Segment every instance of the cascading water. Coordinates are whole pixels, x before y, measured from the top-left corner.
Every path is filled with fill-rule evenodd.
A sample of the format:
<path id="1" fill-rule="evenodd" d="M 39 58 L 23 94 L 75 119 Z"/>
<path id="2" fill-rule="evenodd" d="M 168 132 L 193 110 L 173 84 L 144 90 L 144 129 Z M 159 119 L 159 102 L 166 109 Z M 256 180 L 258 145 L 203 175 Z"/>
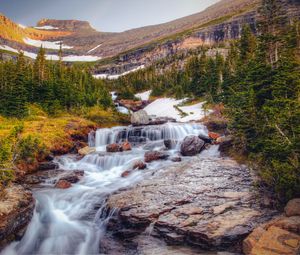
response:
<path id="1" fill-rule="evenodd" d="M 100 129 L 89 135 L 89 144 L 97 147 L 97 153 L 88 155 L 78 161 L 74 156 L 64 156 L 58 159 L 61 169 L 67 170 L 83 169 L 85 173 L 82 180 L 68 189 L 63 190 L 54 188 L 50 181 L 44 183 L 41 187 L 34 190 L 34 196 L 36 200 L 36 208 L 32 219 L 22 240 L 11 244 L 1 253 L 2 255 L 21 254 L 98 254 L 101 237 L 105 234 L 108 218 L 101 218 L 102 211 L 105 207 L 105 200 L 110 193 L 139 181 L 147 176 L 147 171 L 135 171 L 126 178 L 122 178 L 121 174 L 132 167 L 135 161 L 143 160 L 145 152 L 154 148 L 163 148 L 163 139 L 172 139 L 180 142 L 185 136 L 190 135 L 206 134 L 207 130 L 204 126 L 197 124 L 168 123 L 163 125 L 140 127 L 119 127 L 108 129 Z M 120 142 L 125 140 L 134 141 L 132 150 L 128 152 L 109 153 L 105 152 L 105 146 L 110 143 Z M 170 164 L 176 164 L 169 160 L 164 161 L 158 161 L 148 164 L 148 169 L 155 169 Z M 171 155 L 178 154 L 177 148 L 167 152 Z"/>

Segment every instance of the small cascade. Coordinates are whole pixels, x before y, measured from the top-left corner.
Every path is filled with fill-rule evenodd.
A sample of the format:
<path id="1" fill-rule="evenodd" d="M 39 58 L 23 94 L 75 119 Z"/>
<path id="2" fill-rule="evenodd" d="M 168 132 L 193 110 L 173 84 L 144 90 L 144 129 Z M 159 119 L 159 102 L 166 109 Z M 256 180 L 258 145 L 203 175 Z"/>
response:
<path id="1" fill-rule="evenodd" d="M 203 134 L 204 136 L 208 132 L 205 126 L 197 124 L 171 123 L 165 123 L 167 124 L 153 126 L 133 127 L 120 127 L 109 129 L 101 129 L 97 130 L 95 134 L 95 138 L 89 136 L 89 141 L 95 141 L 95 147 L 101 147 L 105 145 L 113 143 L 117 143 L 125 141 L 134 142 L 139 142 L 154 141 L 170 139 L 173 140 L 180 140 L 184 139 L 188 135 L 198 135 Z"/>

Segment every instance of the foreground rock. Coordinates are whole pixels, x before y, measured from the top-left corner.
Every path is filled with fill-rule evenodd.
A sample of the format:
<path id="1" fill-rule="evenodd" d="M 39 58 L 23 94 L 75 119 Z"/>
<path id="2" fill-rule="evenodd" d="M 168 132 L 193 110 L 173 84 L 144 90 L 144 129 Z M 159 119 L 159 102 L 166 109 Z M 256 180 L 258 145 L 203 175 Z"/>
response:
<path id="1" fill-rule="evenodd" d="M 181 145 L 181 154 L 184 156 L 194 156 L 200 153 L 205 143 L 205 142 L 198 137 L 196 136 L 187 136 L 183 141 Z"/>
<path id="2" fill-rule="evenodd" d="M 216 159 L 215 160 L 196 158 L 191 162 L 183 162 L 164 169 L 157 170 L 152 173 L 152 177 L 126 191 L 111 195 L 107 202 L 108 209 L 117 208 L 117 214 L 110 220 L 109 229 L 114 235 L 122 238 L 139 235 L 150 225 L 154 228 L 152 235 L 163 239 L 170 244 L 188 244 L 195 245 L 204 249 L 223 249 L 227 247 L 232 247 L 243 239 L 252 231 L 254 227 L 270 218 L 274 212 L 260 207 L 260 202 L 253 190 L 251 177 L 247 169 L 241 167 L 232 160 Z"/>
<path id="3" fill-rule="evenodd" d="M 8 243 L 15 240 L 19 240 L 23 235 L 25 231 L 27 226 L 31 219 L 33 214 L 35 204 L 31 192 L 27 190 L 20 186 L 14 185 L 6 189 L 4 196 L 0 201 L 0 250 Z"/>
<path id="4" fill-rule="evenodd" d="M 122 152 L 123 150 L 122 145 L 120 145 L 116 143 L 112 144 L 110 144 L 106 146 L 106 151 L 109 152 L 113 153 L 118 152 Z"/>
<path id="5" fill-rule="evenodd" d="M 246 255 L 262 255 L 260 254 L 276 255 L 283 254 L 296 255 L 300 254 L 300 214 L 299 207 L 297 208 L 300 199 L 294 199 L 289 202 L 285 208 L 285 215 L 283 215 L 274 219 L 269 222 L 258 227 L 244 240 L 243 245 L 243 250 Z"/>
<path id="6" fill-rule="evenodd" d="M 136 112 L 131 115 L 131 124 L 137 126 L 144 125 L 148 125 L 150 122 L 150 118 L 147 113 L 147 112 L 143 110 L 139 110 L 141 111 Z"/>

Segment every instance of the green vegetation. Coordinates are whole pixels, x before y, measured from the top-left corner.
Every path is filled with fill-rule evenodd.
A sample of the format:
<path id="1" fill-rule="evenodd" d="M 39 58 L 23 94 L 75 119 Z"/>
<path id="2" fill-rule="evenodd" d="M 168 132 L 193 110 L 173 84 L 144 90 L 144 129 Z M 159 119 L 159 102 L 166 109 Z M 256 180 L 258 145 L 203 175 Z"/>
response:
<path id="1" fill-rule="evenodd" d="M 300 195 L 300 45 L 299 22 L 287 22 L 280 8 L 281 4 L 278 0 L 264 0 L 260 11 L 259 36 L 255 37 L 248 26 L 243 27 L 241 39 L 237 42 L 233 42 L 225 58 L 218 53 L 213 57 L 208 57 L 205 49 L 201 49 L 200 53 L 188 58 L 183 68 L 179 67 L 184 56 L 176 56 L 172 65 L 166 65 L 164 69 L 162 63 L 145 70 L 130 74 L 114 82 L 115 88 L 123 93 L 132 94 L 140 90 L 152 89 L 152 96 L 172 95 L 181 98 L 188 96 L 194 98 L 203 98 L 211 104 L 221 103 L 225 105 L 225 110 L 230 121 L 230 130 L 236 136 L 235 146 L 236 152 L 241 153 L 251 161 L 267 186 L 273 188 L 279 199 L 284 200 Z"/>
<path id="2" fill-rule="evenodd" d="M 46 61 L 45 56 L 45 50 L 41 48 L 37 57 L 33 64 L 25 60 L 23 53 L 20 53 L 17 61 L 0 62 L 0 115 L 8 117 L 26 117 L 28 114 L 28 104 L 37 104 L 46 112 L 51 115 L 56 115 L 61 112 L 68 111 L 82 107 L 89 107 L 98 106 L 106 109 L 112 105 L 111 98 L 102 81 L 94 79 L 88 70 L 63 65 L 61 61 L 57 62 Z"/>

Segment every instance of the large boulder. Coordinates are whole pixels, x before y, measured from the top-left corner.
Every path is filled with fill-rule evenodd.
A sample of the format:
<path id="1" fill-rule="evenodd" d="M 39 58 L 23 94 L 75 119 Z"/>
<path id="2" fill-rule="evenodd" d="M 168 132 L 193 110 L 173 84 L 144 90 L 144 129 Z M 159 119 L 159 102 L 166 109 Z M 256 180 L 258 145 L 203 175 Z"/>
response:
<path id="1" fill-rule="evenodd" d="M 300 216 L 300 198 L 295 198 L 297 199 L 293 199 L 288 202 L 284 210 L 285 210 L 285 213 L 288 217 L 293 216 L 298 216 L 296 215 Z"/>
<path id="2" fill-rule="evenodd" d="M 260 207 L 260 198 L 252 186 L 250 172 L 245 168 L 240 166 L 234 161 L 226 159 L 206 159 L 196 157 L 190 160 L 153 170 L 149 169 L 148 173 L 152 177 L 142 180 L 139 184 L 113 194 L 107 200 L 108 209 L 116 208 L 116 214 L 110 219 L 109 228 L 114 236 L 127 234 L 132 230 L 142 232 L 150 226 L 154 229 L 153 235 L 172 245 L 176 244 L 197 246 L 206 250 L 223 250 L 227 247 L 235 247 L 257 226 L 265 220 L 269 220 L 272 210 Z"/>
<path id="3" fill-rule="evenodd" d="M 10 186 L 5 188 L 4 193 L 0 199 L 0 251 L 6 245 L 10 242 L 14 240 L 20 239 L 24 233 L 28 224 L 31 220 L 34 211 L 35 203 L 34 199 L 31 192 L 18 185 L 12 184 Z"/>
<path id="4" fill-rule="evenodd" d="M 143 110 L 139 110 L 139 111 L 132 114 L 131 117 L 131 124 L 136 126 L 143 125 L 148 125 L 150 122 L 150 118 L 147 113 L 147 112 Z"/>
<path id="5" fill-rule="evenodd" d="M 193 156 L 199 153 L 202 149 L 205 143 L 205 142 L 198 137 L 193 135 L 191 136 L 186 136 L 181 145 L 181 154 L 184 156 Z"/>
<path id="6" fill-rule="evenodd" d="M 145 162 L 148 163 L 149 163 L 153 161 L 160 160 L 164 160 L 168 158 L 169 156 L 168 154 L 158 151 L 148 151 L 150 152 L 146 152 L 144 158 L 145 158 Z"/>

